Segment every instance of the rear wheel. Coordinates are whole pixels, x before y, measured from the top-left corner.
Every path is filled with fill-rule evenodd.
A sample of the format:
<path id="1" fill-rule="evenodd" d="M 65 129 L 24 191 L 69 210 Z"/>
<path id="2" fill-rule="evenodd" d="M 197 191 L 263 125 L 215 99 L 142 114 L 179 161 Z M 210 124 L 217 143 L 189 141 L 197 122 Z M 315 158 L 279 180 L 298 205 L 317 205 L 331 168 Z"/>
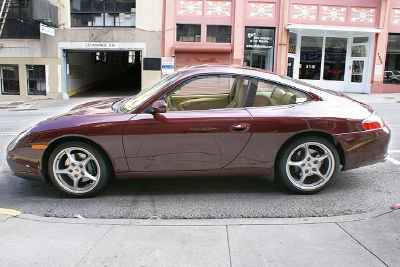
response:
<path id="1" fill-rule="evenodd" d="M 287 187 L 296 192 L 303 193 L 314 193 L 323 190 L 332 180 L 339 169 L 340 165 L 339 156 L 335 148 L 330 142 L 325 139 L 316 136 L 314 137 L 303 137 L 289 144 L 283 148 L 283 152 L 277 157 L 277 171 L 278 177 Z"/>
<path id="2" fill-rule="evenodd" d="M 86 197 L 91 196 L 99 192 L 107 183 L 109 175 L 109 169 L 103 155 L 97 149 L 90 145 L 80 142 L 68 142 L 57 147 L 51 154 L 49 158 L 48 171 L 51 179 L 55 187 L 65 194 L 76 197 Z"/>

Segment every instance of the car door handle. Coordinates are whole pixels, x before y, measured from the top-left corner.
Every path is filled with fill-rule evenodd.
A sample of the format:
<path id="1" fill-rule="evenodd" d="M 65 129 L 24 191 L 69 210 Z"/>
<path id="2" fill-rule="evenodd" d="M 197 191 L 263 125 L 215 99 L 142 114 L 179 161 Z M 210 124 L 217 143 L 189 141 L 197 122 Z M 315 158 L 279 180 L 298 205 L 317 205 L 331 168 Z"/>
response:
<path id="1" fill-rule="evenodd" d="M 230 127 L 230 131 L 233 132 L 247 132 L 250 128 L 250 124 L 246 123 L 242 123 L 240 124 L 235 124 Z"/>

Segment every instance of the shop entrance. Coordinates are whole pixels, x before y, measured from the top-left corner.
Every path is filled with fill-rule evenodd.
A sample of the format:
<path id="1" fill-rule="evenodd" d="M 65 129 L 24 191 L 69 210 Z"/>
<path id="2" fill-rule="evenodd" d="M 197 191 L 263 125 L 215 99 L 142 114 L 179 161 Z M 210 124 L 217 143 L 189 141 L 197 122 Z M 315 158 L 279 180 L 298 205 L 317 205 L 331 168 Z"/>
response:
<path id="1" fill-rule="evenodd" d="M 346 92 L 369 93 L 371 71 L 372 67 L 373 35 L 369 33 L 358 33 L 351 36 L 349 32 L 343 33 L 331 32 L 327 31 L 317 35 L 316 31 L 309 31 L 302 29 L 302 31 L 290 32 L 287 75 L 292 77 L 323 88 L 338 91 Z"/>

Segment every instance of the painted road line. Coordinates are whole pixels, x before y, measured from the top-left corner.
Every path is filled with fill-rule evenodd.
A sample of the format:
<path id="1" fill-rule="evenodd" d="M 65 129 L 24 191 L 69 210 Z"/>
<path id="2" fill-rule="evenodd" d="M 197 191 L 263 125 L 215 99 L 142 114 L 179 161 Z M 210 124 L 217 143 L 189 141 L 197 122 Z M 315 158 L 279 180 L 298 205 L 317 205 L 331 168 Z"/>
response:
<path id="1" fill-rule="evenodd" d="M 398 161 L 390 157 L 387 157 L 387 160 L 391 162 L 396 165 L 400 165 L 400 161 Z"/>
<path id="2" fill-rule="evenodd" d="M 0 136 L 15 136 L 19 134 L 21 132 L 0 132 Z"/>
<path id="3" fill-rule="evenodd" d="M 25 122 L 29 120 L 19 120 L 17 121 L 0 121 L 0 123 L 12 123 L 21 122 Z"/>
<path id="4" fill-rule="evenodd" d="M 17 216 L 21 214 L 21 212 L 17 210 L 9 209 L 0 208 L 0 214 L 2 215 L 6 215 Z"/>

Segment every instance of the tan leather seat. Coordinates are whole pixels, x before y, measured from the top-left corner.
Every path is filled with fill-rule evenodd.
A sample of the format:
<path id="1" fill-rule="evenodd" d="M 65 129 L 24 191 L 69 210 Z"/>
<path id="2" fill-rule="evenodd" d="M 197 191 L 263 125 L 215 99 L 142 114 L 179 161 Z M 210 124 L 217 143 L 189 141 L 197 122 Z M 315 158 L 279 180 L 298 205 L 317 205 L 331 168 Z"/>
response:
<path id="1" fill-rule="evenodd" d="M 280 88 L 276 88 L 272 91 L 270 105 L 282 105 L 295 104 L 296 102 L 296 96 L 292 93 L 291 92 L 287 92 L 284 90 Z"/>
<path id="2" fill-rule="evenodd" d="M 229 104 L 227 107 L 228 108 L 239 108 L 243 106 L 243 102 L 246 95 L 247 88 L 247 84 L 244 84 L 245 79 L 238 79 L 236 82 L 236 86 L 235 90 L 236 90 L 234 98 Z"/>

